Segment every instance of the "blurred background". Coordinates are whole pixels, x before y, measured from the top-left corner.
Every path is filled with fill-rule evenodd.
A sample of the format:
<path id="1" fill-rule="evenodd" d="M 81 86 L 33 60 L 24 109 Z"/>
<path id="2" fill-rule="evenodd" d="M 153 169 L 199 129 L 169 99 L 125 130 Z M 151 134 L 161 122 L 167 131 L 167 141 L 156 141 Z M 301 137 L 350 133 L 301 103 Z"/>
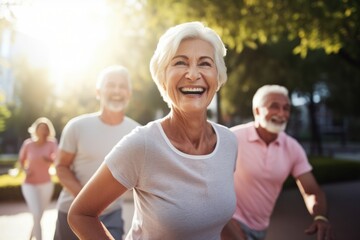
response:
<path id="1" fill-rule="evenodd" d="M 23 140 L 29 136 L 27 129 L 36 118 L 43 116 L 50 118 L 54 124 L 59 138 L 64 125 L 71 118 L 82 113 L 98 111 L 98 103 L 95 97 L 95 83 L 100 69 L 112 64 L 122 64 L 130 70 L 133 83 L 133 98 L 126 114 L 143 124 L 167 114 L 168 110 L 150 76 L 149 63 L 160 35 L 169 27 L 185 21 L 201 21 L 218 32 L 227 47 L 226 61 L 229 80 L 217 95 L 209 109 L 209 118 L 229 127 L 252 120 L 251 99 L 257 88 L 265 84 L 282 84 L 290 89 L 292 102 L 292 116 L 287 131 L 301 142 L 311 155 L 333 155 L 332 143 L 348 149 L 356 143 L 360 143 L 360 48 L 360 0 L 323 1 L 319 0 L 289 0 L 285 1 L 265 0 L 166 0 L 70 0 L 0 0 L 0 154 L 16 154 Z"/>

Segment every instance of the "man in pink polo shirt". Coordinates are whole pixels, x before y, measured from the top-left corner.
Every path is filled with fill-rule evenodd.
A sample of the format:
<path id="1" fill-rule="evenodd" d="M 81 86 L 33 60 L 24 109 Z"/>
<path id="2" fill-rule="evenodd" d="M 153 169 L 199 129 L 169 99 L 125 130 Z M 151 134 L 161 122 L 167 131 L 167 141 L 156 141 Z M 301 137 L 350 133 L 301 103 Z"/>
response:
<path id="1" fill-rule="evenodd" d="M 235 239 L 260 240 L 265 239 L 266 231 L 269 225 L 271 215 L 284 182 L 290 174 L 295 178 L 308 210 L 314 219 L 313 223 L 304 231 L 308 234 L 317 234 L 317 240 L 333 239 L 333 234 L 327 216 L 327 207 L 326 196 L 319 186 L 311 171 L 312 167 L 309 163 L 305 152 L 298 142 L 284 132 L 290 113 L 290 101 L 288 95 L 288 91 L 285 87 L 277 85 L 266 85 L 258 89 L 253 98 L 253 114 L 256 121 L 231 128 L 238 140 L 238 153 L 236 169 L 234 176 L 237 205 L 233 218 L 223 230 L 222 239 Z"/>

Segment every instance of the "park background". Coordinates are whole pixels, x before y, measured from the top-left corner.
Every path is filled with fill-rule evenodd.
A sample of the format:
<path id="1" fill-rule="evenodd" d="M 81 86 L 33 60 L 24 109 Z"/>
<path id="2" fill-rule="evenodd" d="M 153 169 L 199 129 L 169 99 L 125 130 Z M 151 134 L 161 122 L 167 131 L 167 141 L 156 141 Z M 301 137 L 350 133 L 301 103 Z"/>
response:
<path id="1" fill-rule="evenodd" d="M 252 120 L 251 99 L 257 88 L 265 84 L 282 84 L 290 90 L 292 104 L 292 115 L 286 131 L 298 140 L 305 148 L 313 166 L 315 176 L 328 192 L 330 201 L 335 207 L 330 216 L 341 234 L 348 240 L 359 239 L 360 234 L 356 218 L 360 211 L 358 206 L 360 171 L 360 93 L 360 0 L 323 1 L 319 0 L 181 0 L 6 0 L 0 0 L 0 201 L 2 207 L 8 209 L 8 203 L 24 202 L 19 187 L 25 174 L 16 171 L 17 153 L 24 139 L 29 137 L 27 129 L 37 117 L 46 116 L 54 123 L 59 140 L 63 128 L 69 119 L 80 114 L 98 110 L 98 102 L 95 97 L 95 85 L 98 73 L 107 65 L 122 64 L 130 70 L 133 86 L 133 96 L 127 111 L 128 115 L 143 124 L 163 116 L 169 111 L 151 78 L 149 70 L 149 62 L 159 38 L 170 26 L 187 21 L 201 21 L 218 32 L 227 47 L 226 63 L 228 70 L 228 82 L 222 87 L 209 108 L 209 118 L 229 127 Z M 294 195 L 297 205 L 285 198 L 280 198 L 279 206 L 285 206 L 286 214 L 275 214 L 275 224 L 278 217 L 280 235 L 291 236 L 292 232 L 284 235 L 284 231 L 296 225 L 302 232 L 303 226 L 299 226 L 299 213 L 304 215 L 304 226 L 311 220 L 305 211 L 299 195 Z M 284 194 L 296 194 L 293 190 L 294 183 L 289 178 L 284 187 L 290 190 Z M 61 188 L 54 174 L 52 179 L 56 182 L 55 201 Z M 346 185 L 327 185 L 341 182 Z M 9 222 L 9 218 L 3 218 L 3 222 Z M 345 193 L 342 186 L 347 186 Z M 299 210 L 294 214 L 291 210 Z"/>
<path id="2" fill-rule="evenodd" d="M 360 179 L 359 162 L 335 161 L 339 158 L 346 161 L 349 155 L 352 160 L 360 160 L 360 93 L 360 2 L 355 0 L 324 1 L 320 0 L 289 0 L 285 1 L 265 0 L 165 0 L 49 0 L 1 0 L 0 5 L 0 162 L 1 186 L 16 186 L 15 194 L 0 194 L 1 199 L 22 198 L 18 187 L 23 177 L 22 173 L 16 171 L 16 162 L 19 149 L 24 140 L 29 137 L 28 128 L 37 117 L 46 116 L 53 122 L 59 139 L 63 128 L 69 119 L 84 113 L 98 111 L 98 102 L 95 96 L 95 85 L 99 71 L 108 65 L 121 64 L 129 69 L 132 79 L 133 95 L 126 114 L 143 124 L 163 116 L 170 110 L 163 101 L 150 75 L 149 62 L 160 36 L 171 26 L 187 21 L 199 21 L 216 30 L 225 43 L 227 50 L 226 62 L 229 81 L 220 90 L 209 107 L 208 116 L 214 121 L 229 127 L 252 120 L 251 99 L 256 90 L 264 84 L 281 84 L 289 89 L 292 102 L 292 114 L 286 131 L 303 145 L 314 167 L 314 173 L 321 183 Z M 58 184 L 54 199 L 60 188 Z"/>
<path id="3" fill-rule="evenodd" d="M 2 0 L 0 5 L 0 153 L 12 153 L 16 154 L 23 140 L 28 137 L 27 129 L 37 117 L 46 116 L 53 121 L 59 139 L 63 127 L 69 119 L 80 114 L 99 110 L 95 95 L 95 84 L 99 71 L 108 65 L 122 64 L 130 70 L 133 83 L 133 97 L 126 114 L 143 124 L 167 114 L 168 110 L 150 76 L 149 63 L 160 35 L 169 27 L 185 21 L 201 21 L 218 32 L 227 47 L 226 63 L 228 70 L 228 81 L 217 95 L 209 110 L 209 118 L 224 125 L 231 126 L 252 120 L 251 99 L 256 89 L 265 84 L 282 84 L 290 90 L 293 105 L 292 116 L 287 131 L 301 142 L 307 143 L 309 155 L 331 155 L 332 151 L 324 143 L 339 142 L 345 147 L 360 141 L 360 93 L 360 12 L 360 2 L 355 0 L 324 1 L 318 0 L 294 0 L 290 1 L 260 0 L 209 0 L 185 1 L 133 0 L 45 1 L 41 0 L 13 1 Z"/>

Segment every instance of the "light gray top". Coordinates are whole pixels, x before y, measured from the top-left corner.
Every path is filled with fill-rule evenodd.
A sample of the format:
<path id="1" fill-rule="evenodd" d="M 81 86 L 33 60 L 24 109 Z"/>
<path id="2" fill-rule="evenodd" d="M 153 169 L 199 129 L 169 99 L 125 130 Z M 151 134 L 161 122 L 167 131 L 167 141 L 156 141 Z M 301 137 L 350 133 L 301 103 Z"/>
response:
<path id="1" fill-rule="evenodd" d="M 132 131 L 136 127 L 140 125 L 133 120 L 127 117 L 125 117 L 122 123 L 117 125 L 109 125 L 102 122 L 99 117 L 99 113 L 92 113 L 90 114 L 85 114 L 72 119 L 64 127 L 60 141 L 59 148 L 67 152 L 76 154 L 72 165 L 72 169 L 76 177 L 83 186 L 89 180 L 104 160 L 105 157 L 118 142 L 126 135 Z M 63 189 L 59 197 L 57 205 L 58 209 L 63 212 L 67 213 L 74 198 L 67 190 Z M 117 209 L 121 208 L 121 200 L 119 199 L 102 212 L 104 214 Z"/>
<path id="2" fill-rule="evenodd" d="M 235 169 L 237 150 L 237 143 L 234 134 L 223 126 L 211 123 L 217 137 L 217 144 L 213 152 L 207 155 L 190 155 L 182 152 L 175 148 L 165 134 L 158 120 L 137 129 L 120 141 L 106 158 L 105 162 L 116 179 L 127 188 L 134 190 L 134 199 L 135 211 L 132 226 L 126 239 L 142 239 L 205 240 L 220 239 L 220 233 L 223 227 L 235 211 L 235 197 L 233 179 L 233 173 Z"/>

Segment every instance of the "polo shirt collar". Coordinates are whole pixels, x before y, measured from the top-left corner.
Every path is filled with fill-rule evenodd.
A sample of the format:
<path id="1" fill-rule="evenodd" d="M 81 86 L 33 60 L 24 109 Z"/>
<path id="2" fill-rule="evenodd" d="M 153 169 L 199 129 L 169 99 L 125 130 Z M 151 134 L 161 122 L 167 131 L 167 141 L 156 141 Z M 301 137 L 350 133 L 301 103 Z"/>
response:
<path id="1" fill-rule="evenodd" d="M 250 142 L 253 141 L 263 141 L 259 136 L 256 130 L 254 122 L 252 122 L 252 126 L 249 130 L 247 134 L 248 135 L 248 139 Z M 284 132 L 280 132 L 274 142 L 272 142 L 273 144 L 282 145 L 282 144 L 285 140 L 285 134 Z"/>

